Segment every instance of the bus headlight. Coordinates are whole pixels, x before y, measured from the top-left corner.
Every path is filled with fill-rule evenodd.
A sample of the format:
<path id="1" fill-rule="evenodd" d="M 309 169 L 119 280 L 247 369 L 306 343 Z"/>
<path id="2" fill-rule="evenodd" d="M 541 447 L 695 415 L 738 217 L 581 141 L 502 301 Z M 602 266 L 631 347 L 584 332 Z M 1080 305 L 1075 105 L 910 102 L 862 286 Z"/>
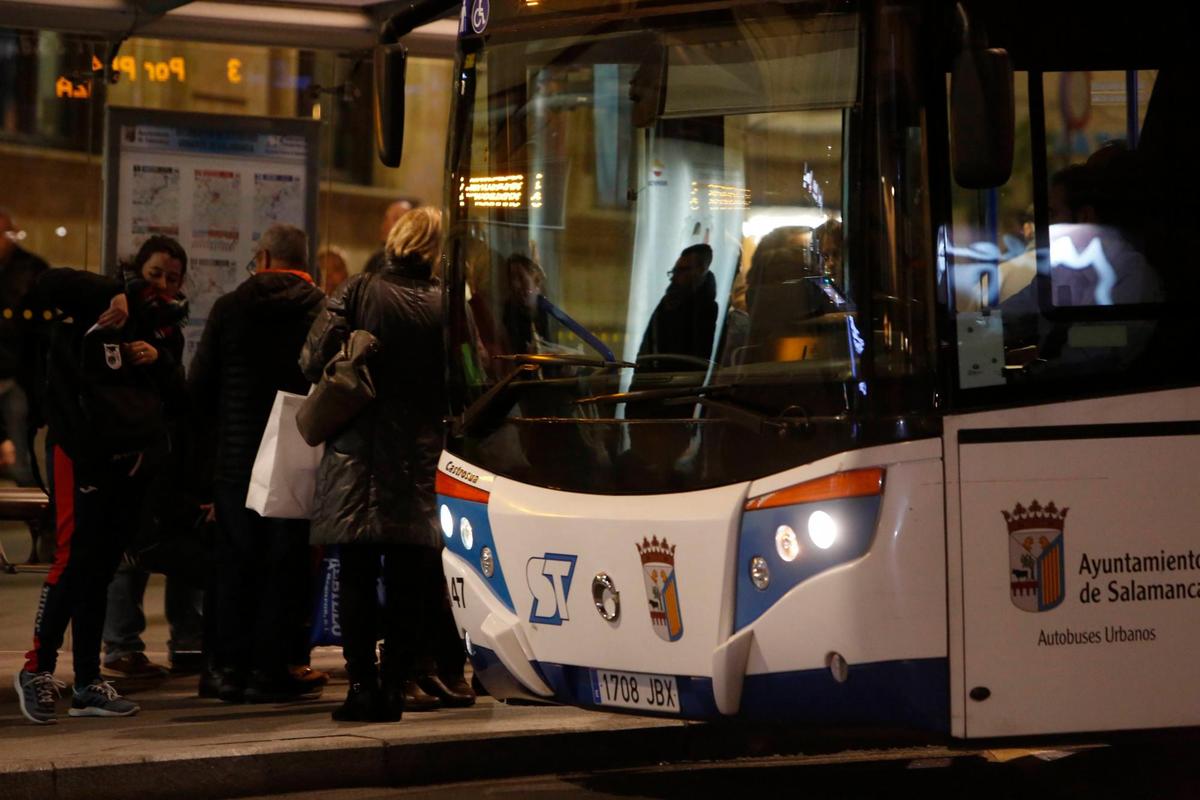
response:
<path id="1" fill-rule="evenodd" d="M 750 498 L 745 501 L 737 546 L 737 583 L 735 591 L 734 630 L 738 631 L 752 623 L 799 585 L 824 572 L 864 556 L 870 549 L 878 522 L 883 493 L 884 469 L 873 467 L 836 473 Z"/>
<path id="2" fill-rule="evenodd" d="M 794 561 L 800 552 L 799 542 L 795 532 L 791 526 L 785 524 L 778 527 L 776 531 L 775 538 L 776 549 L 779 556 L 783 561 L 788 562 Z"/>
<path id="3" fill-rule="evenodd" d="M 816 510 L 809 516 L 807 524 L 809 537 L 815 546 L 823 550 L 829 549 L 836 541 L 838 534 L 838 526 L 836 521 L 826 512 L 822 510 Z"/>
<path id="4" fill-rule="evenodd" d="M 492 532 L 488 515 L 487 494 L 439 473 L 439 487 L 458 491 L 468 498 L 438 492 L 439 522 L 443 530 L 446 553 L 462 559 L 483 581 L 488 590 L 510 611 L 515 609 L 504 574 L 504 563 Z M 473 499 L 476 494 L 483 495 L 482 500 Z"/>
<path id="5" fill-rule="evenodd" d="M 770 570 L 766 559 L 761 556 L 755 556 L 750 563 L 750 578 L 755 588 L 761 591 L 765 591 L 769 587 L 770 581 Z"/>

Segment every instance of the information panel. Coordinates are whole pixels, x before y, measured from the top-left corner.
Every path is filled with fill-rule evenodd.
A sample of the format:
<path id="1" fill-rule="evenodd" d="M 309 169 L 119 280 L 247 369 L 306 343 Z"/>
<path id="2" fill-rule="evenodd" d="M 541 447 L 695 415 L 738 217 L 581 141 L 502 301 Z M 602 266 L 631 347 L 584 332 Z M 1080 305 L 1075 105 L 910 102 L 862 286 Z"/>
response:
<path id="1" fill-rule="evenodd" d="M 191 314 L 186 328 L 184 363 L 189 364 L 214 301 L 243 282 L 262 233 L 272 224 L 286 222 L 310 233 L 310 264 L 316 242 L 318 123 L 310 120 L 244 117 L 125 108 L 108 109 L 104 223 L 105 271 L 115 276 L 120 262 L 131 258 L 149 237 L 160 233 L 178 240 L 188 252 L 189 266 L 185 287 Z"/>

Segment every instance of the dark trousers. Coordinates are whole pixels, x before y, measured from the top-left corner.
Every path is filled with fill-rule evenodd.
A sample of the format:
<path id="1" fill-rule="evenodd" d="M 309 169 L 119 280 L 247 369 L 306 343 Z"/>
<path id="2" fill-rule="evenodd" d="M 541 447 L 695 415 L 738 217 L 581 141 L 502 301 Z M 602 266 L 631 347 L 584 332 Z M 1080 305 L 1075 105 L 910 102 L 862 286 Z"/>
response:
<path id="1" fill-rule="evenodd" d="M 141 455 L 122 456 L 96 463 L 74 463 L 59 446 L 52 448 L 52 499 L 56 522 L 57 544 L 54 562 L 42 589 L 35 626 L 33 649 L 26 654 L 25 670 L 32 672 L 54 672 L 68 623 L 72 624 L 75 686 L 86 686 L 99 677 L 100 653 L 108 586 L 120 562 L 125 545 L 124 536 L 136 526 L 145 500 L 148 471 Z"/>
<path id="2" fill-rule="evenodd" d="M 310 609 L 311 584 L 307 521 L 264 518 L 245 507 L 247 485 L 218 482 L 214 487 L 218 531 L 216 552 L 218 568 L 216 611 L 217 618 L 215 656 L 217 665 L 241 673 L 256 669 L 271 678 L 282 676 L 288 664 L 298 656 L 299 642 L 305 638 L 304 624 Z"/>
<path id="3" fill-rule="evenodd" d="M 453 669 L 462 670 L 462 645 L 457 640 L 452 618 L 446 631 L 449 611 L 439 549 L 414 545 L 347 544 L 340 547 L 341 569 L 340 603 L 344 656 L 352 682 L 371 682 L 377 674 L 376 643 L 381 629 L 384 637 L 382 668 L 384 680 L 402 681 L 433 671 L 435 658 L 459 658 Z M 380 624 L 376 582 L 381 573 L 384 581 L 385 601 Z M 451 654 L 440 652 L 449 647 Z"/>

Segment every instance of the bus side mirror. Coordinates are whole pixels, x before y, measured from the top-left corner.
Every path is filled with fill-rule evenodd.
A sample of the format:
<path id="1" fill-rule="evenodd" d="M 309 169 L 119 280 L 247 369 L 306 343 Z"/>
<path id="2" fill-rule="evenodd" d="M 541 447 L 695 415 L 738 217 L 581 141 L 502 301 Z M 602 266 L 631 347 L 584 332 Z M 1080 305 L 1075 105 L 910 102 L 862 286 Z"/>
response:
<path id="1" fill-rule="evenodd" d="M 953 172 L 956 180 L 963 188 L 984 189 L 997 187 L 1007 183 L 1012 171 L 1014 146 L 1015 106 L 1012 63 L 1004 49 L 989 49 L 972 39 L 966 29 L 967 22 L 960 6 L 964 28 L 963 45 L 954 61 L 951 77 L 951 143 Z"/>
<path id="2" fill-rule="evenodd" d="M 374 51 L 374 93 L 373 104 L 376 141 L 380 162 L 389 167 L 398 167 L 402 159 L 405 115 L 405 89 L 407 50 L 403 44 L 379 44 Z"/>
<path id="3" fill-rule="evenodd" d="M 639 65 L 629 85 L 629 96 L 632 103 L 631 122 L 635 128 L 653 127 L 665 110 L 668 63 L 667 48 L 656 41 Z"/>

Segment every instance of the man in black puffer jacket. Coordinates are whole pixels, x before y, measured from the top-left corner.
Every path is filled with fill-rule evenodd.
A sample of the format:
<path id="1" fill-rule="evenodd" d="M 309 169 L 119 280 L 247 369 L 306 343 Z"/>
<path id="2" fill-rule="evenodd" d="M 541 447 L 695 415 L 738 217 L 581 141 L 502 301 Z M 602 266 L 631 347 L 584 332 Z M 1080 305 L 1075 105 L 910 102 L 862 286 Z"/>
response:
<path id="1" fill-rule="evenodd" d="M 307 333 L 325 303 L 307 270 L 307 236 L 293 226 L 274 225 L 263 234 L 255 260 L 256 273 L 213 305 L 188 379 L 196 414 L 215 429 L 216 459 L 212 493 L 218 526 L 217 639 L 214 653 L 221 677 L 218 695 L 227 702 L 278 702 L 308 695 L 314 686 L 294 679 L 287 668 L 298 635 L 295 610 L 303 603 L 308 579 L 308 522 L 265 518 L 244 507 L 253 465 L 278 390 L 305 395 L 310 387 L 296 364 Z"/>
<path id="2" fill-rule="evenodd" d="M 6 453 L 0 454 L 0 462 L 9 460 L 9 475 L 22 486 L 34 486 L 29 446 L 27 385 L 22 382 L 27 376 L 27 350 L 28 325 L 23 318 L 26 295 L 39 275 L 49 268 L 44 260 L 19 246 L 20 235 L 10 213 L 0 206 L 0 415 L 5 434 L 0 443 L 12 437 Z"/>

